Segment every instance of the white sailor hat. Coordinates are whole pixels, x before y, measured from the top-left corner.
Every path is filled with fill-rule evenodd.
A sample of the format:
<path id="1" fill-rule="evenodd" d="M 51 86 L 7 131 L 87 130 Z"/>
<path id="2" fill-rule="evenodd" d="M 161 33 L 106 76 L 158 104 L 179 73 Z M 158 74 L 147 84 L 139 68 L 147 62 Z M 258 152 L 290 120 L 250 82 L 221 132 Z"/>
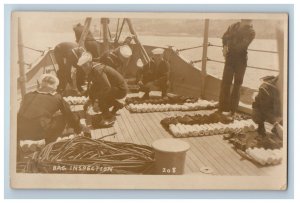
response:
<path id="1" fill-rule="evenodd" d="M 59 83 L 59 80 L 55 75 L 51 74 L 42 74 L 38 80 L 38 85 L 39 83 L 38 90 L 39 91 L 46 92 L 50 92 L 55 91 Z"/>
<path id="2" fill-rule="evenodd" d="M 87 63 L 92 61 L 92 57 L 91 53 L 87 52 L 83 52 L 81 56 L 78 60 L 78 61 L 77 65 L 80 66 L 81 66 Z"/>
<path id="3" fill-rule="evenodd" d="M 121 56 L 125 58 L 129 58 L 132 54 L 132 52 L 131 48 L 127 45 L 123 45 L 119 47 L 119 52 Z"/>
<path id="4" fill-rule="evenodd" d="M 142 58 L 139 58 L 136 63 L 137 67 L 142 68 L 144 65 L 141 59 Z"/>
<path id="5" fill-rule="evenodd" d="M 162 55 L 164 53 L 164 49 L 160 48 L 156 48 L 151 51 L 153 55 Z"/>

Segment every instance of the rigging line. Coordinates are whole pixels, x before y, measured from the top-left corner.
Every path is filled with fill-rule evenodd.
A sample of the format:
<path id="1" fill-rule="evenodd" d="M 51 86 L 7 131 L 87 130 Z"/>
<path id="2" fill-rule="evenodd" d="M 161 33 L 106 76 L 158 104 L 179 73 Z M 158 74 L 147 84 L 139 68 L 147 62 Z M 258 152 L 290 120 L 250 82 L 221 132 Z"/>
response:
<path id="1" fill-rule="evenodd" d="M 190 61 L 191 64 L 202 62 L 202 59 L 200 59 L 198 60 Z"/>
<path id="2" fill-rule="evenodd" d="M 31 50 L 42 53 L 45 53 L 43 52 L 45 51 L 36 49 L 23 45 L 23 47 L 28 49 Z"/>
<path id="3" fill-rule="evenodd" d="M 248 51 L 262 52 L 269 53 L 278 53 L 278 51 L 263 50 L 255 49 L 248 49 Z M 217 47 L 223 48 L 222 47 L 224 46 L 218 45 L 217 45 L 209 43 L 208 46 Z"/>
<path id="4" fill-rule="evenodd" d="M 112 40 L 112 37 L 111 32 L 109 26 L 107 26 L 108 30 L 108 35 L 109 33 L 110 40 Z"/>
<path id="5" fill-rule="evenodd" d="M 279 70 L 277 70 L 266 68 L 254 66 L 247 66 L 247 67 L 255 69 L 266 70 L 268 71 L 279 72 Z M 219 63 L 223 63 L 224 65 L 225 61 L 221 61 L 207 58 L 207 61 L 210 61 Z"/>
<path id="6" fill-rule="evenodd" d="M 125 23 L 125 18 L 124 18 L 121 26 L 117 40 L 118 41 L 119 41 L 121 34 L 122 31 Z"/>
<path id="7" fill-rule="evenodd" d="M 119 29 L 119 22 L 120 18 L 118 18 L 117 25 L 116 34 L 115 32 L 115 37 L 114 41 L 116 42 L 117 41 L 117 37 Z"/>
<path id="8" fill-rule="evenodd" d="M 199 46 L 192 47 L 180 49 L 175 50 L 178 52 L 192 49 L 199 48 L 203 47 L 203 45 L 199 45 Z"/>

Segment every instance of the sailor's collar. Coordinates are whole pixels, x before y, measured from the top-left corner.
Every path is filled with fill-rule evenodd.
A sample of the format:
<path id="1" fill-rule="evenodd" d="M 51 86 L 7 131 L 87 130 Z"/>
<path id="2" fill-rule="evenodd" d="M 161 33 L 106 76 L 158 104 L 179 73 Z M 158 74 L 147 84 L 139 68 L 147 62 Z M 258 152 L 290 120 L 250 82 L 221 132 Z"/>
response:
<path id="1" fill-rule="evenodd" d="M 52 92 L 48 92 L 36 90 L 37 93 L 43 94 L 47 94 L 54 95 L 58 93 L 56 91 Z"/>

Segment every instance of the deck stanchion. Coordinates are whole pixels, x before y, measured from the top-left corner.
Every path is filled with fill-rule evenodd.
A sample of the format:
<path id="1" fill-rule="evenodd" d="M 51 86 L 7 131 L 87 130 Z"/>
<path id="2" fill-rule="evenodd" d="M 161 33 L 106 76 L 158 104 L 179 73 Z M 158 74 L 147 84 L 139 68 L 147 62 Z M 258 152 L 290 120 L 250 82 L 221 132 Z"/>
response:
<path id="1" fill-rule="evenodd" d="M 24 66 L 24 58 L 23 47 L 23 43 L 21 27 L 21 20 L 22 19 L 18 18 L 18 52 L 19 62 L 18 60 L 19 68 L 19 76 L 20 74 L 18 81 L 20 85 L 22 99 L 26 92 L 26 78 Z"/>
<path id="2" fill-rule="evenodd" d="M 207 57 L 208 39 L 209 21 L 209 19 L 205 19 L 204 31 L 203 42 L 202 60 L 201 77 L 201 98 L 204 99 L 205 97 L 205 82 L 207 73 L 206 70 Z"/>
<path id="3" fill-rule="evenodd" d="M 283 80 L 284 76 L 284 40 L 284 33 L 279 29 L 276 30 L 277 42 L 278 56 L 279 72 L 279 76 L 277 86 L 279 90 L 280 94 L 280 112 L 284 112 L 283 111 L 282 107 L 284 102 L 283 99 L 284 98 L 286 98 L 286 95 L 282 95 L 285 94 L 287 92 L 285 88 L 284 90 Z"/>

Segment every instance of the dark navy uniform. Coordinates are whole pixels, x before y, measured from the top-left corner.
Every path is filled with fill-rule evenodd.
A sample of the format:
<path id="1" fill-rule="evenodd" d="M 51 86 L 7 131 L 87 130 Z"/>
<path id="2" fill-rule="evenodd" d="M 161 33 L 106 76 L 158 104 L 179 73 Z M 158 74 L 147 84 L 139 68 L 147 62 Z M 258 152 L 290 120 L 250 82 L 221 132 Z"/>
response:
<path id="1" fill-rule="evenodd" d="M 252 117 L 253 121 L 259 125 L 258 131 L 263 134 L 264 134 L 265 130 L 264 126 L 264 122 L 268 122 L 272 124 L 276 122 L 278 122 L 278 118 L 282 117 L 280 105 L 280 102 L 279 91 L 276 85 L 278 78 L 279 77 L 269 77 L 264 80 L 264 81 L 262 85 L 260 86 L 258 94 L 255 98 L 255 100 L 252 105 L 253 110 L 252 115 Z"/>
<path id="2" fill-rule="evenodd" d="M 91 87 L 89 93 L 90 98 L 93 102 L 93 100 L 98 99 L 100 110 L 104 113 L 109 112 L 109 108 L 113 106 L 114 107 L 120 104 L 117 100 L 124 98 L 127 94 L 128 90 L 127 85 L 122 75 L 114 69 L 108 66 L 101 64 L 96 63 L 93 67 L 88 79 L 92 82 Z"/>
<path id="3" fill-rule="evenodd" d="M 18 140 L 38 140 L 45 139 L 47 143 L 54 141 L 61 135 L 67 123 L 74 129 L 75 133 L 80 133 L 82 128 L 78 117 L 74 115 L 71 111 L 68 103 L 66 103 L 60 94 L 40 93 L 36 91 L 25 94 L 23 99 L 17 117 L 17 136 Z M 61 114 L 58 114 L 60 110 Z"/>
<path id="4" fill-rule="evenodd" d="M 85 50 L 77 45 L 76 43 L 68 42 L 64 42 L 59 44 L 54 48 L 54 55 L 56 59 L 59 69 L 57 72 L 57 76 L 59 80 L 58 92 L 62 92 L 65 90 L 67 83 L 71 84 L 72 83 L 71 72 L 72 66 L 76 68 L 77 72 L 76 73 L 76 81 L 77 89 L 80 91 L 84 90 L 80 87 L 84 84 L 85 76 L 85 75 L 81 67 L 77 65 L 78 59 L 79 59 L 81 55 Z"/>
<path id="5" fill-rule="evenodd" d="M 219 98 L 219 110 L 234 113 L 238 107 L 240 95 L 240 88 L 242 84 L 247 65 L 247 50 L 249 45 L 255 37 L 255 32 L 252 26 L 250 25 L 241 26 L 240 21 L 230 26 L 224 34 L 222 38 L 223 47 L 228 47 L 228 51 L 225 57 L 225 64 L 221 86 Z M 231 93 L 230 91 L 231 85 L 234 78 L 234 83 L 233 88 Z"/>
<path id="6" fill-rule="evenodd" d="M 117 50 L 113 50 L 115 51 L 105 53 L 101 58 L 94 62 L 98 62 L 111 67 L 117 70 L 118 70 L 119 67 L 123 65 L 123 63 L 118 55 Z"/>
<path id="7" fill-rule="evenodd" d="M 168 87 L 170 71 L 170 67 L 169 63 L 165 60 L 163 59 L 157 66 L 153 60 L 150 61 L 150 63 L 146 64 L 141 71 L 137 73 L 138 75 L 138 81 L 142 81 L 144 85 L 141 89 L 143 91 L 147 94 L 151 91 L 147 86 L 147 84 L 152 83 L 159 88 L 162 92 L 162 96 L 166 96 L 167 91 Z"/>

